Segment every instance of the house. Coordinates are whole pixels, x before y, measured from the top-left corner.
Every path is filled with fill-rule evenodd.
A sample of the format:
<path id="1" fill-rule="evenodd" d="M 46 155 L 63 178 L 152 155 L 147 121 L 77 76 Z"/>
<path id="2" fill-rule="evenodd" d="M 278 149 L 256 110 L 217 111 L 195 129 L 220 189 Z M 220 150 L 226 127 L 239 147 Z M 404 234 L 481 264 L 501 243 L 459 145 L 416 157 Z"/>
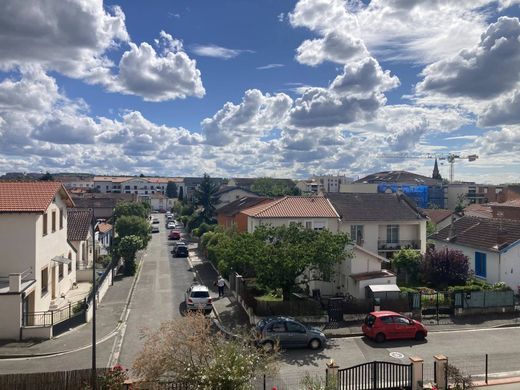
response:
<path id="1" fill-rule="evenodd" d="M 163 211 L 170 211 L 173 206 L 176 199 L 170 198 L 160 193 L 157 193 L 146 196 L 145 198 L 139 197 L 145 201 L 149 201 L 151 206 L 152 210 Z"/>
<path id="2" fill-rule="evenodd" d="M 317 230 L 327 229 L 333 232 L 338 232 L 339 216 L 327 198 L 320 196 L 285 196 L 285 197 L 251 207 L 240 211 L 238 218 L 247 218 L 247 232 L 253 232 L 260 225 L 268 225 L 277 226 L 288 225 L 291 223 L 300 223 L 306 228 Z"/>
<path id="3" fill-rule="evenodd" d="M 251 191 L 254 184 L 260 178 L 230 178 L 227 183 L 228 186 L 234 186 L 242 188 Z M 284 187 L 291 189 L 295 187 L 295 183 L 292 179 L 276 178 L 269 178 L 269 180 L 283 188 Z"/>
<path id="4" fill-rule="evenodd" d="M 72 194 L 73 200 L 77 209 L 89 209 L 93 210 L 95 220 L 102 219 L 106 220 L 112 217 L 116 205 L 120 202 L 138 202 L 138 195 L 134 194 L 116 193 L 84 193 L 82 194 Z"/>
<path id="5" fill-rule="evenodd" d="M 63 183 L 63 184 L 67 190 L 76 189 L 90 190 L 94 188 L 94 175 L 56 175 L 53 180 Z"/>
<path id="6" fill-rule="evenodd" d="M 319 176 L 313 176 L 312 179 L 315 182 L 319 183 L 319 190 L 323 192 L 340 192 L 341 185 L 352 183 L 354 180 L 343 175 L 323 175 Z"/>
<path id="7" fill-rule="evenodd" d="M 350 295 L 355 298 L 362 299 L 367 297 L 367 286 L 380 285 L 396 286 L 396 275 L 386 269 L 382 269 L 382 265 L 388 261 L 388 260 L 355 244 L 352 249 L 352 257 L 346 259 L 339 264 L 331 281 L 314 280 L 310 276 L 309 287 L 310 291 L 315 290 L 319 290 L 319 294 L 323 296 L 327 295 L 331 296 L 339 294 Z"/>
<path id="8" fill-rule="evenodd" d="M 71 245 L 74 247 L 77 254 L 76 268 L 80 270 L 91 268 L 93 263 L 92 233 L 93 235 L 92 218 L 92 210 L 72 209 L 67 210 L 68 217 L 67 232 L 67 238 Z"/>
<path id="9" fill-rule="evenodd" d="M 202 177 L 184 177 L 178 185 L 180 191 L 181 186 L 183 190 L 183 197 L 187 199 L 192 199 L 195 190 L 202 182 L 204 178 Z M 210 180 L 214 185 L 219 186 L 223 183 L 223 179 L 219 178 L 211 177 Z"/>
<path id="10" fill-rule="evenodd" d="M 234 226 L 237 232 L 246 232 L 248 227 L 248 216 L 245 214 L 241 214 L 241 211 L 245 209 L 272 201 L 271 198 L 255 196 L 256 197 L 248 197 L 246 196 L 222 206 L 216 210 L 217 220 L 218 225 L 227 229 Z"/>
<path id="11" fill-rule="evenodd" d="M 220 186 L 219 190 L 215 194 L 216 199 L 217 197 L 216 207 L 219 208 L 234 201 L 238 200 L 245 197 L 258 197 L 259 195 L 253 192 L 239 187 L 233 186 Z"/>
<path id="12" fill-rule="evenodd" d="M 100 255 L 106 255 L 109 253 L 109 249 L 112 244 L 114 234 L 112 225 L 105 222 L 101 221 L 96 224 L 96 240 L 99 244 L 100 250 Z"/>
<path id="13" fill-rule="evenodd" d="M 476 204 L 471 204 L 465 207 L 462 213 L 466 216 L 470 216 L 482 218 L 493 218 L 493 213 L 491 208 L 489 204 L 478 204 L 474 203 Z"/>
<path id="14" fill-rule="evenodd" d="M 368 193 L 327 193 L 326 197 L 340 216 L 339 231 L 349 234 L 352 240 L 358 245 L 371 252 L 391 260 L 395 252 L 403 248 L 409 248 L 417 250 L 424 254 L 426 250 L 426 226 L 427 218 L 405 194 Z"/>
<path id="15" fill-rule="evenodd" d="M 165 195 L 168 182 L 173 182 L 177 184 L 178 189 L 183 186 L 183 182 L 181 178 L 155 177 L 133 177 L 117 176 L 113 177 L 109 176 L 96 176 L 93 180 L 95 189 L 102 193 L 115 193 L 136 194 L 140 196 L 145 196 L 155 194 L 157 193 Z"/>
<path id="16" fill-rule="evenodd" d="M 490 283 L 504 282 L 516 292 L 520 284 L 520 222 L 511 220 L 483 218 L 466 216 L 456 221 L 430 237 L 437 250 L 446 247 L 452 249 L 460 250 L 470 259 L 470 266 L 476 277 Z"/>
<path id="17" fill-rule="evenodd" d="M 508 201 L 501 203 L 489 203 L 492 212 L 493 218 L 502 218 L 507 219 L 516 220 L 520 221 L 520 199 L 516 199 Z"/>
<path id="18" fill-rule="evenodd" d="M 312 180 L 301 180 L 296 183 L 296 187 L 300 190 L 302 194 L 318 194 L 321 188 L 320 183 L 315 181 L 311 179 Z"/>
<path id="19" fill-rule="evenodd" d="M 421 212 L 427 216 L 431 222 L 435 225 L 436 231 L 438 231 L 449 225 L 451 222 L 452 215 L 456 218 L 460 217 L 458 214 L 451 210 L 443 209 L 421 209 Z"/>
<path id="20" fill-rule="evenodd" d="M 382 171 L 366 176 L 354 182 L 354 184 L 371 184 L 371 186 L 377 185 L 377 193 L 396 193 L 400 192 L 405 194 L 409 197 L 414 200 L 419 207 L 425 208 L 434 207 L 445 208 L 445 197 L 443 185 L 441 179 L 436 179 L 406 171 Z M 340 190 L 347 193 L 346 185 Z M 354 188 L 359 188 L 359 186 L 354 186 Z M 369 192 L 367 191 L 359 191 L 362 192 Z"/>
<path id="21" fill-rule="evenodd" d="M 66 294 L 76 281 L 76 250 L 67 239 L 68 225 L 68 208 L 74 207 L 74 203 L 62 184 L 58 182 L 0 182 L 0 245 L 2 249 L 0 256 L 0 309 L 1 315 L 0 339 L 18 339 L 29 336 L 39 337 L 39 335 L 30 333 L 31 329 L 24 329 L 30 313 L 47 311 L 62 294 Z"/>

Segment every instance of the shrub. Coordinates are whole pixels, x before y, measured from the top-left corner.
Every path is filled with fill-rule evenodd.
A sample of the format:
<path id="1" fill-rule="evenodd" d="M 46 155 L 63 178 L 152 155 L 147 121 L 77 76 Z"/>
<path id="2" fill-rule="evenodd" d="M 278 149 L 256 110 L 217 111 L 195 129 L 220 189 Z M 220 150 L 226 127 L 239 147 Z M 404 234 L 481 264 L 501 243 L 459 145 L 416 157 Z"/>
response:
<path id="1" fill-rule="evenodd" d="M 469 259 L 462 251 L 445 248 L 437 251 L 433 250 L 427 251 L 420 265 L 420 272 L 422 280 L 429 286 L 434 288 L 443 289 L 449 286 L 458 285 L 464 285 L 470 276 Z"/>
<path id="2" fill-rule="evenodd" d="M 97 258 L 96 263 L 100 264 L 105 268 L 111 263 L 112 259 L 110 255 L 102 255 Z"/>

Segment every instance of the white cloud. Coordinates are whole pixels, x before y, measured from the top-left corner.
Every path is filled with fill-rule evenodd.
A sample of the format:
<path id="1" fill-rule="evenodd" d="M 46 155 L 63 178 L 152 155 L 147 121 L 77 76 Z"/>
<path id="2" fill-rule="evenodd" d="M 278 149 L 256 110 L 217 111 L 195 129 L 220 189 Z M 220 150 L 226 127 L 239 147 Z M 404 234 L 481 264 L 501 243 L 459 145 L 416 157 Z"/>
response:
<path id="1" fill-rule="evenodd" d="M 511 94 L 503 96 L 497 99 L 484 109 L 479 116 L 478 125 L 483 126 L 512 125 L 520 123 L 520 89 L 518 89 Z"/>
<path id="2" fill-rule="evenodd" d="M 517 126 L 508 126 L 496 131 L 489 131 L 475 141 L 474 146 L 479 149 L 481 154 L 488 155 L 503 155 L 505 156 L 510 153 L 516 153 L 516 159 L 518 159 L 518 154 L 520 151 L 520 126 L 516 125 Z M 504 164 L 511 162 L 506 160 Z M 506 158 L 510 160 L 510 157 Z"/>
<path id="3" fill-rule="evenodd" d="M 88 77 L 96 69 L 109 67 L 110 63 L 103 54 L 119 42 L 125 42 L 129 40 L 125 25 L 125 17 L 119 6 L 111 7 L 108 11 L 104 8 L 102 0 L 71 0 L 64 6 L 63 2 L 58 0 L 27 0 L 22 4 L 16 0 L 5 0 L 0 3 L 0 68 L 12 68 L 20 64 L 37 63 L 71 77 L 79 78 Z"/>
<path id="4" fill-rule="evenodd" d="M 270 64 L 269 64 L 262 66 L 257 67 L 256 69 L 261 70 L 265 70 L 277 68 L 284 67 L 284 64 L 274 63 Z"/>
<path id="5" fill-rule="evenodd" d="M 194 53 L 200 56 L 210 57 L 223 59 L 225 60 L 230 59 L 236 57 L 242 53 L 247 52 L 252 52 L 251 50 L 247 50 L 233 49 L 223 47 L 216 45 L 211 44 L 209 45 L 193 45 L 191 49 Z"/>
<path id="6" fill-rule="evenodd" d="M 479 43 L 470 49 L 464 50 L 452 58 L 439 61 L 428 66 L 421 72 L 425 79 L 418 84 L 416 89 L 419 94 L 430 93 L 438 93 L 446 96 L 461 97 L 467 97 L 478 100 L 494 98 L 505 92 L 509 92 L 520 81 L 520 74 L 518 70 L 520 66 L 520 22 L 518 18 L 500 17 L 497 22 L 490 25 L 482 35 Z"/>

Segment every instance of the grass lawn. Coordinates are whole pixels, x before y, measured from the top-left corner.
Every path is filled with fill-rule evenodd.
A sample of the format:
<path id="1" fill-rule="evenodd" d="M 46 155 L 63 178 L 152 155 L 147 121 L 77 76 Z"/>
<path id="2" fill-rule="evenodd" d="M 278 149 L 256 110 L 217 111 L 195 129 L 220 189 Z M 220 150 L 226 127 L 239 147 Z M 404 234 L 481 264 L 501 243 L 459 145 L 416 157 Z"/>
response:
<path id="1" fill-rule="evenodd" d="M 261 296 L 255 297 L 258 301 L 271 302 L 282 302 L 283 300 L 283 298 L 269 293 Z"/>

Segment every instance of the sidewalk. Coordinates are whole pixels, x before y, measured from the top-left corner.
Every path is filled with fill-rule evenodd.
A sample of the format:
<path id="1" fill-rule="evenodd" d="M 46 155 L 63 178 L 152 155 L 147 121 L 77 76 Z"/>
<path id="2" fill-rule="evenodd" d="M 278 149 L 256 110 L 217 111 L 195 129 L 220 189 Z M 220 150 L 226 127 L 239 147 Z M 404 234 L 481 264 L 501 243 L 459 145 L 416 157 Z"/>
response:
<path id="1" fill-rule="evenodd" d="M 6 359 L 21 358 L 39 356 L 49 356 L 61 353 L 79 350 L 85 348 L 90 348 L 92 336 L 92 320 L 89 323 L 83 324 L 53 339 L 38 341 L 34 340 L 24 341 L 8 341 L 0 343 L 0 359 Z M 113 336 L 120 326 L 120 319 L 123 312 L 126 308 L 126 303 L 134 281 L 135 277 L 125 277 L 121 275 L 117 275 L 102 301 L 97 305 L 96 316 L 96 337 L 99 343 Z"/>
<path id="2" fill-rule="evenodd" d="M 230 291 L 227 285 L 224 297 L 214 299 L 213 302 L 214 311 L 221 325 L 227 330 L 233 333 L 249 327 L 249 317 Z M 212 296 L 218 297 L 218 290 L 214 283 L 218 278 L 218 272 L 210 262 L 199 257 L 196 250 L 190 251 L 190 260 L 194 269 L 202 283 L 208 287 L 212 293 Z"/>

